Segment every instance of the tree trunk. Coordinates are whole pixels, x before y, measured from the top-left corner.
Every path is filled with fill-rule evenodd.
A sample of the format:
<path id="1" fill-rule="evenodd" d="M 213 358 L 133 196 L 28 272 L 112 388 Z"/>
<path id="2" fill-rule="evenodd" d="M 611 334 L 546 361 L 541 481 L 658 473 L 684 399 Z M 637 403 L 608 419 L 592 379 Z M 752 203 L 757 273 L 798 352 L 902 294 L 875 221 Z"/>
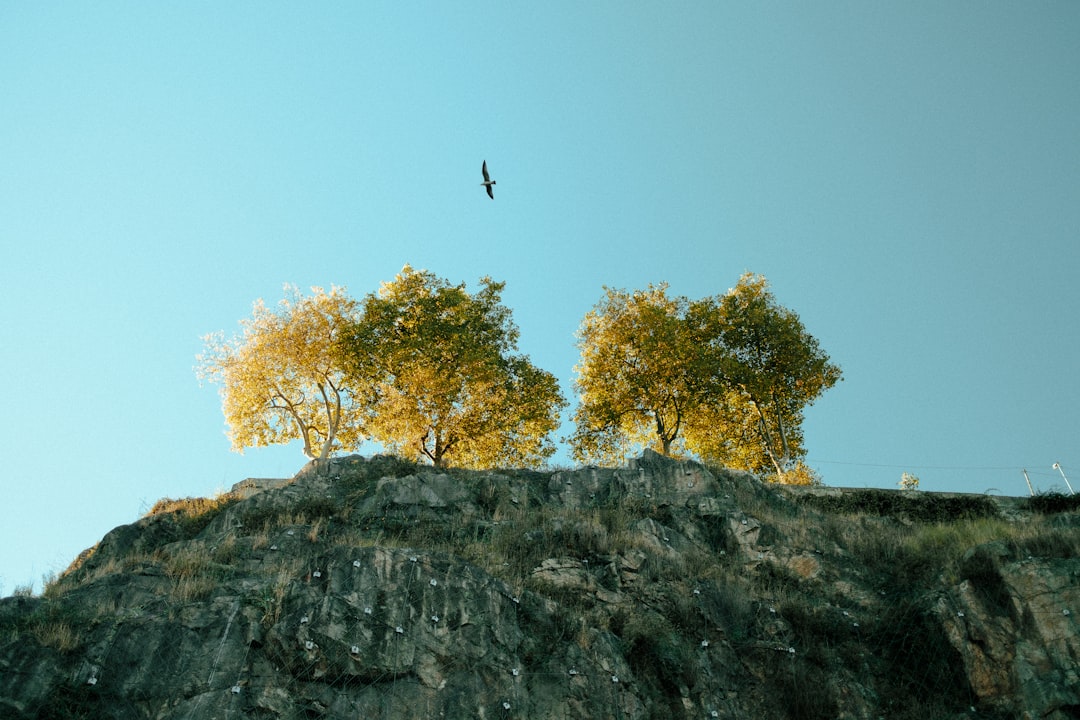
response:
<path id="1" fill-rule="evenodd" d="M 669 434 L 661 414 L 659 410 L 653 410 L 656 426 L 656 433 L 661 445 L 661 453 L 666 457 L 670 456 L 670 449 L 674 436 Z"/>
<path id="2" fill-rule="evenodd" d="M 762 440 L 767 454 L 777 472 L 778 475 L 782 474 L 784 471 L 774 452 L 773 445 L 772 435 L 769 429 L 765 415 L 759 403 L 751 399 L 753 405 L 759 416 L 759 425 L 762 436 Z"/>
<path id="3" fill-rule="evenodd" d="M 673 430 L 669 429 L 664 422 L 661 413 L 656 410 L 652 411 L 656 422 L 656 430 L 657 436 L 661 443 L 662 453 L 665 457 L 670 457 L 671 447 L 678 435 L 681 423 L 681 415 L 676 407 L 676 418 L 675 425 Z"/>
<path id="4" fill-rule="evenodd" d="M 323 384 L 318 382 L 317 387 L 322 395 L 327 423 L 327 433 L 318 458 L 321 462 L 328 457 L 332 448 L 341 417 L 341 397 L 337 389 L 330 385 L 334 398 L 332 402 Z"/>

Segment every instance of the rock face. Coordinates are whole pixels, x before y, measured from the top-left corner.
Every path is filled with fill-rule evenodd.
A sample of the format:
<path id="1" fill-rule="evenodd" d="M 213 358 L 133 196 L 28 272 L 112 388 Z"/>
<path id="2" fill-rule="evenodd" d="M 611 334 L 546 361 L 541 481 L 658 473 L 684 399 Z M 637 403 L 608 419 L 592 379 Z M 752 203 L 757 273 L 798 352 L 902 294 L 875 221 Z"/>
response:
<path id="1" fill-rule="evenodd" d="M 1039 515 L 1017 501 L 775 488 L 747 475 L 646 454 L 622 468 L 563 471 L 441 471 L 385 457 L 350 457 L 303 470 L 290 481 L 246 481 L 220 501 L 174 501 L 163 511 L 111 531 L 40 596 L 0 599 L 0 718 L 224 719 L 377 718 L 1053 718 L 1079 718 L 1080 523 L 1074 510 Z"/>
<path id="2" fill-rule="evenodd" d="M 1012 554 L 1006 544 L 999 541 L 978 546 L 964 555 L 964 566 L 968 577 L 945 592 L 932 607 L 951 645 L 961 659 L 973 693 L 1004 715 L 1042 717 L 1040 710 L 1052 709 L 1064 717 L 1080 717 L 1080 636 L 1073 612 L 1080 604 L 1080 559 L 1035 559 L 1009 560 Z"/>

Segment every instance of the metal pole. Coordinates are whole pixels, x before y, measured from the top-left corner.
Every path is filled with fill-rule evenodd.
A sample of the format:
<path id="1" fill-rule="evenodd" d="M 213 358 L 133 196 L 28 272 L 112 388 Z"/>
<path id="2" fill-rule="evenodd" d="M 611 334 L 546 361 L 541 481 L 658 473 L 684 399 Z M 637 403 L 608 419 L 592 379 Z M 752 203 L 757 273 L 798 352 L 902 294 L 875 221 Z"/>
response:
<path id="1" fill-rule="evenodd" d="M 1022 471 L 1029 489 L 1029 493 L 1032 497 L 1035 494 L 1028 475 L 1026 469 L 1023 469 Z"/>
<path id="2" fill-rule="evenodd" d="M 1053 463 L 1053 469 L 1057 469 L 1063 478 L 1071 494 L 1075 494 L 1075 493 L 1064 472 L 1059 463 Z"/>

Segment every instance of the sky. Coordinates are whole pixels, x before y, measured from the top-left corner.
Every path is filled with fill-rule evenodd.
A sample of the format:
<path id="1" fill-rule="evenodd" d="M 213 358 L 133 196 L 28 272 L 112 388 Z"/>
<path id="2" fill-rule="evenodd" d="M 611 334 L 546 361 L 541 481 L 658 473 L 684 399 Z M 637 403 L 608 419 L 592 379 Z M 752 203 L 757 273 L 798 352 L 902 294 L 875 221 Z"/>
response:
<path id="1" fill-rule="evenodd" d="M 573 396 L 576 328 L 607 286 L 631 290 L 666 281 L 671 293 L 695 299 L 724 293 L 747 271 L 765 275 L 778 302 L 796 312 L 845 376 L 805 413 L 806 460 L 828 486 L 895 488 L 904 471 L 919 476 L 922 490 L 1027 495 L 1023 468 L 1037 490 L 1066 490 L 1055 463 L 1080 486 L 1077 356 L 1080 352 L 1080 4 L 1073 2 L 600 2 L 0 3 L 0 377 L 6 378 L 0 421 L 0 595 L 41 582 L 118 525 L 134 522 L 160 497 L 208 496 L 248 477 L 290 477 L 305 464 L 298 444 L 231 453 L 216 386 L 200 386 L 193 369 L 208 332 L 236 333 L 257 298 L 276 305 L 287 282 L 301 288 L 342 286 L 359 299 L 409 264 L 475 290 L 484 275 L 506 283 L 503 298 L 520 330 L 519 348 Z M 497 183 L 492 201 L 480 185 L 484 159 Z M 571 463 L 564 444 L 554 462 Z"/>

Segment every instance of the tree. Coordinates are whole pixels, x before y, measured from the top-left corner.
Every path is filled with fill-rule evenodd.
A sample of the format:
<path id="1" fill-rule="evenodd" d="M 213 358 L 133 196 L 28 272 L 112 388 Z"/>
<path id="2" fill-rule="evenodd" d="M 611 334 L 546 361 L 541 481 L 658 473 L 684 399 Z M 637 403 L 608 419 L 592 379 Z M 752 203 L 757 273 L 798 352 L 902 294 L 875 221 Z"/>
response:
<path id="1" fill-rule="evenodd" d="M 605 297 L 585 316 L 577 336 L 581 356 L 575 385 L 579 398 L 571 444 L 576 460 L 619 461 L 634 444 L 650 446 L 667 456 L 687 449 L 705 459 L 756 472 L 770 467 L 783 479 L 813 483 L 815 475 L 798 461 L 803 457 L 802 410 L 842 376 L 793 312 L 776 303 L 763 277 L 746 273 L 735 288 L 724 295 L 691 302 L 682 297 L 669 297 L 664 284 L 633 292 L 605 288 Z"/>
<path id="2" fill-rule="evenodd" d="M 548 435 L 558 424 L 558 413 L 565 405 L 554 376 L 533 366 L 525 356 L 515 355 L 518 331 L 500 297 L 504 284 L 482 277 L 480 290 L 470 296 L 463 284 L 454 286 L 426 271 L 418 271 L 406 265 L 396 279 L 363 299 L 363 317 L 353 324 L 339 345 L 340 356 L 354 382 L 373 386 L 377 392 L 365 425 L 373 438 L 410 459 L 425 457 L 438 467 L 451 463 L 471 468 L 505 464 L 535 464 L 555 452 Z"/>
<path id="3" fill-rule="evenodd" d="M 683 318 L 687 305 L 685 299 L 668 297 L 666 283 L 633 293 L 605 287 L 605 295 L 584 318 L 577 335 L 581 358 L 576 370 L 578 377 L 575 383 L 580 402 L 573 418 L 577 426 L 570 440 L 574 457 L 580 461 L 597 460 L 610 462 L 621 459 L 633 444 L 644 444 L 667 456 L 678 450 L 685 421 L 695 410 L 698 398 L 694 350 Z"/>
<path id="4" fill-rule="evenodd" d="M 206 350 L 199 356 L 198 377 L 221 384 L 222 407 L 234 451 L 302 439 L 304 455 L 322 461 L 337 449 L 352 449 L 363 440 L 362 420 L 368 399 L 362 387 L 350 384 L 332 351 L 340 333 L 355 321 L 359 305 L 336 286 L 328 293 L 313 287 L 311 297 L 304 297 L 296 287 L 285 285 L 286 296 L 275 311 L 267 308 L 261 299 L 255 302 L 252 318 L 241 321 L 243 335 L 226 340 L 222 332 L 205 336 Z"/>
<path id="5" fill-rule="evenodd" d="M 706 401 L 687 434 L 687 444 L 701 456 L 748 469 L 761 470 L 771 465 L 781 477 L 804 455 L 802 427 L 804 409 L 842 378 L 840 368 L 832 363 L 816 339 L 808 333 L 796 313 L 778 304 L 762 275 L 743 274 L 735 288 L 719 298 L 707 298 L 694 304 L 688 314 L 697 345 L 704 356 L 701 366 L 707 370 L 703 378 Z"/>

